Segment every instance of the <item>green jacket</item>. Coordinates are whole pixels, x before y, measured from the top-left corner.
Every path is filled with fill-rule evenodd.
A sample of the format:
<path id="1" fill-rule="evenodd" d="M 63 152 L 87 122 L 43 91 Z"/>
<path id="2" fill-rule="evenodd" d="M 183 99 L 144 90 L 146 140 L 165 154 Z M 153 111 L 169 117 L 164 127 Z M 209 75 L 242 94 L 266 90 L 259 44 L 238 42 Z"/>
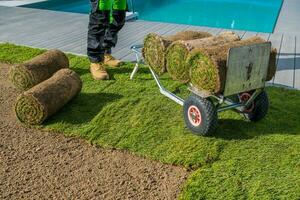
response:
<path id="1" fill-rule="evenodd" d="M 98 9 L 101 10 L 126 10 L 127 6 L 127 1 L 125 0 L 99 0 L 98 5 Z"/>

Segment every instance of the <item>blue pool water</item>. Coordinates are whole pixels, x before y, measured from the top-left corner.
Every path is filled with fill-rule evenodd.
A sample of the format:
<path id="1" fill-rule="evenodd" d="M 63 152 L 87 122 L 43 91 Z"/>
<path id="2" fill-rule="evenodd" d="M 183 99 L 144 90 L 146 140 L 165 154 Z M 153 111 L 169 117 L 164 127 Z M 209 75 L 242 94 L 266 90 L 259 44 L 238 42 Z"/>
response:
<path id="1" fill-rule="evenodd" d="M 133 0 L 133 8 L 130 4 L 130 9 L 133 9 L 139 13 L 139 19 L 154 21 L 165 22 L 214 27 L 230 29 L 246 30 L 260 32 L 273 32 L 282 4 L 282 0 Z M 30 7 L 54 10 L 64 11 L 68 12 L 87 13 L 90 11 L 88 0 L 47 0 L 49 1 L 27 5 L 25 7 Z"/>

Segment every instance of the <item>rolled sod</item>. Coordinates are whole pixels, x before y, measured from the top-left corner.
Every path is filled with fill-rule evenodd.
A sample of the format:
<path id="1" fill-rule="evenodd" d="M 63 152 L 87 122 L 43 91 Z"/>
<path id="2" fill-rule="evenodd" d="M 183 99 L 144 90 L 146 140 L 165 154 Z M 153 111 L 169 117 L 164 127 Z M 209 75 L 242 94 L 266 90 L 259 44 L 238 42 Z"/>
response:
<path id="1" fill-rule="evenodd" d="M 76 73 L 69 69 L 62 69 L 57 72 L 50 78 L 37 85 L 26 91 L 18 97 L 15 106 L 15 111 L 16 115 L 20 121 L 26 124 L 32 125 L 36 125 L 40 124 L 49 117 L 54 114 L 60 109 L 81 91 L 82 86 L 82 82 L 80 78 Z"/>
<path id="2" fill-rule="evenodd" d="M 232 32 L 224 32 L 219 35 L 205 38 L 186 41 L 182 41 L 182 40 L 174 42 L 167 48 L 166 63 L 167 70 L 171 77 L 175 80 L 179 81 L 183 83 L 187 83 L 188 82 L 190 77 L 189 75 L 190 67 L 186 62 L 187 57 L 190 51 L 191 51 L 196 48 L 200 48 L 218 45 L 221 45 L 229 42 L 238 41 L 240 40 L 239 36 Z"/>
<path id="3" fill-rule="evenodd" d="M 143 57 L 145 58 L 145 62 L 159 75 L 163 74 L 166 70 L 166 50 L 169 45 L 173 42 L 179 40 L 191 40 L 195 39 L 200 38 L 210 37 L 212 35 L 210 33 L 198 31 L 181 31 L 183 32 L 178 32 L 177 34 L 164 37 L 154 33 L 151 33 L 146 36 L 144 40 Z"/>
<path id="4" fill-rule="evenodd" d="M 211 94 L 219 94 L 224 92 L 226 76 L 226 71 L 227 55 L 230 48 L 246 45 L 262 43 L 266 42 L 265 40 L 259 37 L 253 37 L 248 39 L 240 41 L 232 42 L 222 45 L 204 48 L 200 48 L 192 50 L 189 54 L 187 60 L 187 65 L 191 66 L 190 75 L 190 81 L 192 85 L 196 88 L 207 92 Z M 267 78 L 270 79 L 273 77 L 276 71 L 276 49 L 273 48 L 271 52 Z"/>
<path id="5" fill-rule="evenodd" d="M 49 50 L 44 53 L 28 61 L 21 64 L 16 65 L 11 67 L 9 74 L 9 78 L 15 87 L 23 91 L 27 90 L 31 88 L 41 82 L 51 77 L 54 73 L 63 68 L 69 68 L 69 61 L 65 54 L 58 50 Z"/>
<path id="6" fill-rule="evenodd" d="M 268 81 L 272 80 L 275 75 L 277 68 L 276 62 L 277 54 L 277 50 L 276 48 L 272 48 L 270 56 L 268 71 L 266 80 Z"/>

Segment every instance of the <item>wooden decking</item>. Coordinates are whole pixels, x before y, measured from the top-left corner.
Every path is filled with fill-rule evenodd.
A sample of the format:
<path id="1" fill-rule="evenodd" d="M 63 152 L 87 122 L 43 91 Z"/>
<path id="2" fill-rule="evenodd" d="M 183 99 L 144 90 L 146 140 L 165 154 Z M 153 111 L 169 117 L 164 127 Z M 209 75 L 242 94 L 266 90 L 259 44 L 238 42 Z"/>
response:
<path id="1" fill-rule="evenodd" d="M 72 13 L 68 13 L 33 9 L 13 7 L 0 7 L 0 42 L 9 42 L 17 44 L 41 48 L 57 48 L 66 52 L 70 52 L 76 54 L 86 55 L 86 43 L 87 33 L 88 15 Z M 242 31 L 234 31 L 243 38 L 247 38 L 253 36 L 258 35 L 272 42 L 273 46 L 278 49 L 278 67 L 276 75 L 272 83 L 276 83 L 295 88 L 300 89 L 300 32 L 294 31 L 290 33 L 282 30 L 271 34 Z M 147 33 L 154 32 L 164 35 L 172 34 L 178 31 L 191 29 L 207 31 L 213 34 L 218 34 L 225 29 L 220 29 L 205 27 L 153 22 L 137 20 L 132 22 L 127 22 L 125 26 L 119 34 L 119 41 L 117 46 L 113 51 L 114 56 L 124 60 L 130 61 L 134 61 L 134 55 L 129 51 L 130 45 L 142 43 L 143 38 Z"/>

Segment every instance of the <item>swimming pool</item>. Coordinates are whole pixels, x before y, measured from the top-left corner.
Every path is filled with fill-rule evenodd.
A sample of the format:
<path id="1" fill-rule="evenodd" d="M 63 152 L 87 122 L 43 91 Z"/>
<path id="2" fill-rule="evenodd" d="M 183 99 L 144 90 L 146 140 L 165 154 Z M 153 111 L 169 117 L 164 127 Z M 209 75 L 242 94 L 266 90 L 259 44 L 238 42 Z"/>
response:
<path id="1" fill-rule="evenodd" d="M 134 5 L 129 7 L 139 13 L 139 19 L 153 21 L 166 22 L 213 27 L 253 31 L 258 32 L 273 32 L 282 4 L 282 0 L 132 0 Z M 48 0 L 48 1 L 27 5 L 23 7 L 29 7 L 61 11 L 83 13 L 88 13 L 90 9 L 89 7 L 88 0 Z"/>

